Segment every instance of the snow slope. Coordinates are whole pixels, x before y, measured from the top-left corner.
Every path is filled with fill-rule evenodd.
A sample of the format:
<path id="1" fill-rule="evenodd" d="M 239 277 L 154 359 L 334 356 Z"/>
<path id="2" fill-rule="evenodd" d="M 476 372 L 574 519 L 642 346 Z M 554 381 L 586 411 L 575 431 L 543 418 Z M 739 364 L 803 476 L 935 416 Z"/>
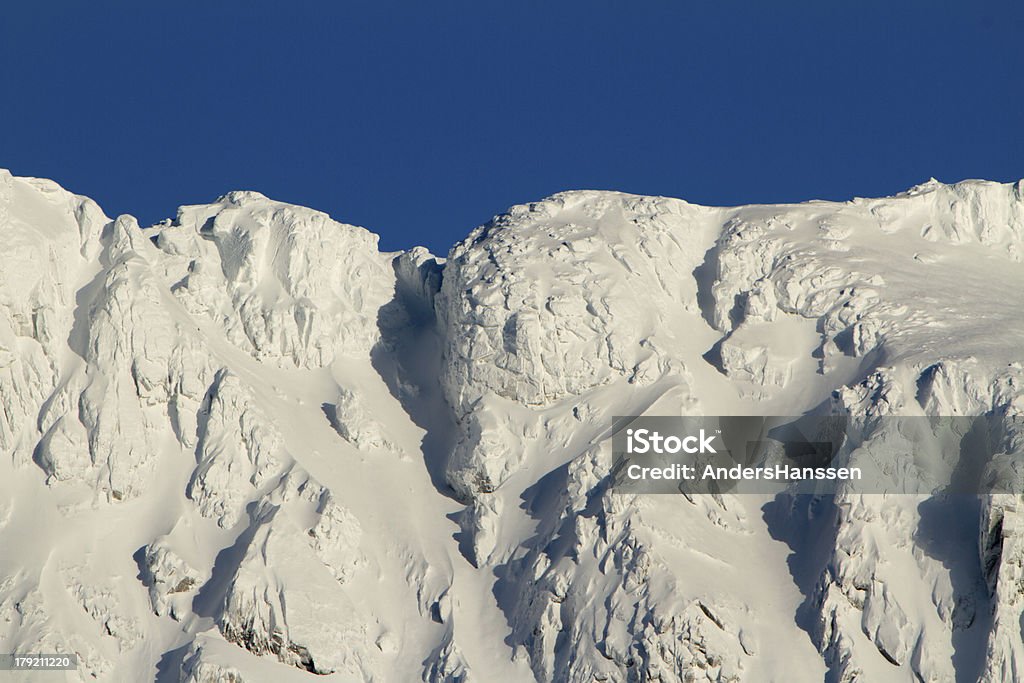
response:
<path id="1" fill-rule="evenodd" d="M 885 415 L 985 415 L 1007 420 L 992 460 L 1016 468 L 1022 441 L 1011 419 L 1021 414 L 1024 184 L 928 182 L 891 198 L 721 209 L 609 192 L 569 192 L 517 207 L 475 230 L 443 260 L 421 249 L 381 254 L 373 233 L 251 192 L 232 192 L 212 204 L 182 207 L 175 219 L 142 229 L 130 215 L 111 220 L 92 202 L 46 181 L 0 176 L 0 652 L 76 652 L 78 672 L 0 675 L 12 680 L 307 681 L 1016 681 L 1023 675 L 1024 560 L 1017 495 L 965 496 L 841 493 L 833 497 L 624 495 L 609 491 L 612 415 L 851 414 L 850 461 L 867 462 L 900 439 L 874 417 Z M 928 484 L 931 472 L 907 469 L 903 481 Z"/>

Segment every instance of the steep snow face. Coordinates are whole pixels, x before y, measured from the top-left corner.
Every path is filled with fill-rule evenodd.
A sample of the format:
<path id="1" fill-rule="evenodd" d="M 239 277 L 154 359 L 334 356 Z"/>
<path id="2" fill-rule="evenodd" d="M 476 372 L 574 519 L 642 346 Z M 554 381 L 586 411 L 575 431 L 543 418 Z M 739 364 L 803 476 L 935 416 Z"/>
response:
<path id="1" fill-rule="evenodd" d="M 99 233 L 109 222 L 92 200 L 72 196 L 50 181 L 15 179 L 7 171 L 0 171 L 0 225 L 4 226 L 4 245 L 0 273 L 0 366 L 5 379 L 0 384 L 0 447 L 6 452 L 15 451 L 17 460 L 22 461 L 32 453 L 32 437 L 22 438 L 22 433 L 35 423 L 39 407 L 59 380 L 60 360 L 74 321 L 70 314 L 75 305 L 76 283 L 68 277 L 88 260 L 95 258 Z"/>
<path id="2" fill-rule="evenodd" d="M 442 328 L 443 358 L 442 383 L 447 399 L 464 426 L 455 454 L 449 460 L 448 481 L 463 498 L 477 491 L 493 491 L 515 470 L 523 456 L 522 436 L 530 437 L 530 421 L 521 428 L 508 424 L 507 401 L 538 411 L 621 378 L 638 387 L 670 376 L 685 382 L 688 375 L 684 356 L 667 350 L 686 346 L 679 329 L 665 322 L 675 317 L 699 316 L 696 285 L 690 272 L 699 264 L 705 232 L 698 226 L 711 211 L 678 200 L 645 198 L 609 193 L 578 192 L 558 195 L 539 203 L 518 207 L 477 230 L 451 252 L 436 305 Z"/>
<path id="3" fill-rule="evenodd" d="M 878 416 L 1021 415 L 1024 184 L 929 182 L 892 198 L 723 209 L 609 192 L 570 192 L 516 208 L 474 231 L 443 260 L 421 249 L 382 255 L 372 233 L 252 192 L 236 192 L 144 230 L 129 216 L 109 220 L 94 203 L 45 181 L 0 175 L 0 618 L 0 652 L 77 652 L 82 666 L 66 680 L 255 681 L 1013 681 L 1024 667 L 1020 495 L 957 497 L 909 494 L 806 496 L 650 496 L 617 494 L 610 489 L 612 415 L 845 413 L 851 417 L 842 459 L 884 467 L 908 441 Z M 1010 419 L 990 435 L 990 471 L 1018 472 L 1022 436 Z M 935 473 L 911 463 L 900 468 L 900 488 L 926 491 Z M 984 437 L 968 430 L 936 436 L 951 442 Z"/>
<path id="4" fill-rule="evenodd" d="M 607 493 L 607 427 L 613 414 L 799 413 L 813 408 L 855 415 L 1017 415 L 1020 402 L 1019 306 L 1022 187 L 974 182 L 949 187 L 933 182 L 889 199 L 713 210 L 673 202 L 602 193 L 574 193 L 518 208 L 474 233 L 451 253 L 438 306 L 446 340 L 443 381 L 461 431 L 446 470 L 449 484 L 471 503 L 462 521 L 474 561 L 495 566 L 516 644 L 524 649 L 539 680 L 676 680 L 763 680 L 778 677 L 764 650 L 792 625 L 748 607 L 765 600 L 765 586 L 794 581 L 804 596 L 789 604 L 835 680 L 951 680 L 960 677 L 1011 681 L 1019 656 L 1005 626 L 1020 616 L 1017 600 L 999 596 L 1019 572 L 1019 555 L 1004 537 L 1015 508 L 988 496 L 980 506 L 917 496 L 839 496 L 809 507 L 804 499 L 636 499 Z M 856 420 L 849 436 L 851 462 L 897 458 L 901 441 L 868 421 Z M 766 535 L 789 543 L 791 575 L 756 570 L 762 595 L 748 596 L 750 575 L 728 571 L 748 558 L 770 559 L 775 549 L 758 545 Z M 523 545 L 523 524 L 508 513 L 521 499 L 531 513 L 529 540 Z M 701 558 L 678 552 L 681 527 L 698 540 Z M 999 637 L 989 631 L 988 609 L 998 615 Z M 738 552 L 724 567 L 706 562 L 709 547 L 716 561 Z M 907 470 L 907 490 L 927 473 Z M 1009 436 L 1003 450 L 1011 460 L 1018 447 Z M 956 530 L 955 540 L 940 538 L 946 527 Z M 794 600 L 781 590 L 775 604 Z"/>
<path id="5" fill-rule="evenodd" d="M 172 290 L 193 315 L 210 318 L 225 327 L 230 340 L 257 358 L 299 367 L 320 367 L 330 364 L 337 355 L 364 356 L 377 340 L 376 312 L 391 296 L 389 265 L 377 250 L 377 236 L 363 229 L 337 223 L 321 212 L 271 201 L 256 192 L 231 192 L 215 204 L 181 207 L 174 223 L 155 229 L 157 246 L 187 263 L 187 272 Z"/>
<path id="6" fill-rule="evenodd" d="M 1020 285 L 1019 251 L 1024 232 L 1020 183 L 1013 187 L 989 183 L 969 182 L 950 187 L 932 182 L 890 199 L 856 200 L 847 205 L 811 203 L 797 211 L 779 211 L 777 207 L 741 209 L 728 219 L 716 249 L 713 319 L 716 328 L 737 337 L 761 322 L 770 322 L 779 311 L 819 320 L 823 326 L 821 351 L 826 369 L 832 358 L 847 356 L 861 357 L 882 345 L 894 360 L 914 360 L 941 354 L 980 355 L 993 362 L 1016 360 L 1012 343 L 991 342 L 1002 330 L 1019 331 L 1019 317 L 1004 301 Z M 949 349 L 949 332 L 956 333 L 957 350 Z"/>
<path id="7" fill-rule="evenodd" d="M 640 379 L 644 362 L 658 355 L 647 334 L 666 314 L 696 312 L 696 286 L 685 266 L 693 264 L 703 234 L 694 228 L 709 211 L 678 200 L 634 197 L 609 193 L 567 193 L 513 210 L 474 232 L 451 252 L 438 304 L 445 326 L 445 388 L 450 402 L 461 417 L 487 392 L 538 408 L 627 375 Z"/>

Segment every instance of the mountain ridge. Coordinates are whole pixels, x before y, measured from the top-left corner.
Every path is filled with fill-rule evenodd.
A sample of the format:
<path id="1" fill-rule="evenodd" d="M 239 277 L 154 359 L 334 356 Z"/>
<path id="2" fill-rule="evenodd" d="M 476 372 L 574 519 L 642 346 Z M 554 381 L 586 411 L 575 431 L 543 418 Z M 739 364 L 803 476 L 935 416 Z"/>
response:
<path id="1" fill-rule="evenodd" d="M 961 510 L 934 496 L 840 494 L 815 508 L 802 498 L 668 497 L 616 494 L 609 489 L 611 417 L 630 414 L 803 414 L 826 407 L 853 416 L 859 448 L 848 457 L 867 457 L 894 437 L 864 418 L 874 415 L 1019 415 L 1021 310 L 1024 183 L 925 183 L 889 199 L 705 208 L 676 199 L 576 190 L 515 207 L 473 231 L 442 259 L 421 248 L 381 254 L 373 233 L 250 191 L 235 191 L 144 229 L 129 215 L 110 220 L 95 203 L 47 181 L 0 175 L 0 404 L 3 480 L 0 537 L 8 551 L 0 561 L 0 650 L 78 652 L 80 680 L 245 681 L 276 680 L 573 681 L 1012 680 L 1024 659 L 1014 628 L 1021 618 L 1019 496 L 981 496 Z M 955 528 L 954 541 L 939 543 L 930 529 Z M 1002 445 L 1010 457 L 1020 446 L 1009 431 Z"/>

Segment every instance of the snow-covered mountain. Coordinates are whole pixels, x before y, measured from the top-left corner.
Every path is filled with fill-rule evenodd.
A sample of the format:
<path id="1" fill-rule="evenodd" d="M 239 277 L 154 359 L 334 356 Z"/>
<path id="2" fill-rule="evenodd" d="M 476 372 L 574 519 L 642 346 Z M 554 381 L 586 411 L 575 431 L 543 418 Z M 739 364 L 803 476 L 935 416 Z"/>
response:
<path id="1" fill-rule="evenodd" d="M 508 210 L 439 258 L 422 249 L 382 254 L 372 233 L 252 192 L 232 192 L 212 204 L 181 207 L 175 219 L 142 229 L 130 215 L 110 220 L 95 203 L 47 181 L 0 176 L 0 652 L 77 652 L 79 671 L 45 674 L 45 680 L 486 682 L 699 681 L 1017 681 L 1024 678 L 1024 538 L 1020 495 L 839 494 L 835 496 L 627 495 L 609 490 L 613 415 L 797 415 L 823 410 L 852 416 L 851 458 L 873 458 L 899 437 L 873 417 L 892 415 L 986 415 L 1012 423 L 1024 410 L 1024 184 L 928 182 L 891 198 L 723 209 L 610 192 L 569 192 Z M 1008 426 L 992 457 L 1016 469 L 1024 436 Z M 927 480 L 928 472 L 909 470 L 899 476 Z"/>

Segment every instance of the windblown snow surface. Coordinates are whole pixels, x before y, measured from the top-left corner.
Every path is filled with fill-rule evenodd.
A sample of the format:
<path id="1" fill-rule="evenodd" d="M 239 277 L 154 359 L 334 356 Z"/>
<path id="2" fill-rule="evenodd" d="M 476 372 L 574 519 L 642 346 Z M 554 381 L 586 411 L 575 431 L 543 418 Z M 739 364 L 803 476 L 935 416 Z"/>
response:
<path id="1" fill-rule="evenodd" d="M 722 209 L 610 192 L 570 192 L 514 208 L 474 231 L 443 259 L 423 249 L 382 254 L 372 233 L 252 192 L 232 192 L 211 204 L 180 207 L 176 218 L 142 229 L 130 215 L 110 220 L 94 202 L 46 181 L 1 173 L 0 190 L 0 652 L 78 653 L 78 672 L 1 673 L 12 680 L 230 682 L 370 681 L 385 682 L 968 681 L 1018 681 L 1024 679 L 1024 533 L 1019 496 L 1007 494 L 948 499 L 938 495 L 732 496 L 623 495 L 609 490 L 612 415 L 798 415 L 821 410 L 865 418 L 887 415 L 1020 415 L 1024 410 L 1024 184 L 930 182 L 890 198 Z M 884 453 L 887 439 L 864 418 L 859 443 Z M 1024 447 L 1018 437 L 1003 446 L 1011 455 Z"/>

